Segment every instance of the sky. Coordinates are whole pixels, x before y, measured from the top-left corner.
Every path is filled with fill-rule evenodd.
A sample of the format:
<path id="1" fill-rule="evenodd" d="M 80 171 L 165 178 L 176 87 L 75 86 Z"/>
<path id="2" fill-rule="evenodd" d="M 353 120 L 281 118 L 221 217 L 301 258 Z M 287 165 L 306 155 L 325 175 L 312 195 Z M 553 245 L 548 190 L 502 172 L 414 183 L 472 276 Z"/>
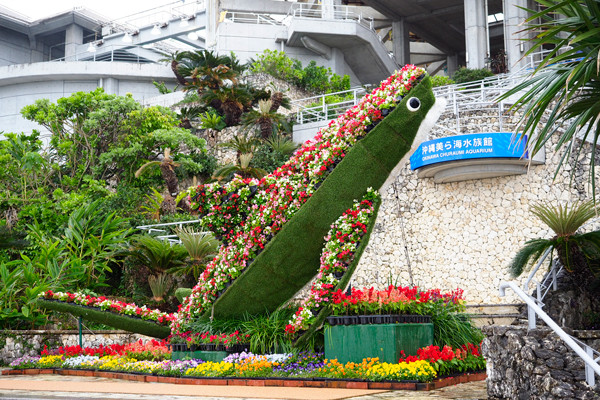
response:
<path id="1" fill-rule="evenodd" d="M 25 15 L 31 19 L 35 20 L 56 14 L 65 11 L 71 10 L 75 7 L 82 6 L 110 19 L 117 19 L 162 5 L 177 2 L 174 0 L 103 0 L 99 1 L 81 0 L 0 0 L 0 5 L 4 6 Z"/>

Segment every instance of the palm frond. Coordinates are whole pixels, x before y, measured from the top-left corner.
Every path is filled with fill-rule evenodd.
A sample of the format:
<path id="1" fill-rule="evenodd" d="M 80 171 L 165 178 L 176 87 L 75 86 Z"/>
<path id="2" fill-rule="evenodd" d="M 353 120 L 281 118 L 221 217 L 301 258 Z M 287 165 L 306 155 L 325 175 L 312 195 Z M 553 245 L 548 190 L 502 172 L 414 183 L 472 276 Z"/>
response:
<path id="1" fill-rule="evenodd" d="M 597 0 L 535 0 L 542 5 L 541 11 L 527 10 L 531 15 L 523 32 L 534 35 L 530 40 L 531 48 L 526 52 L 526 56 L 553 45 L 555 49 L 548 53 L 529 79 L 516 86 L 500 97 L 501 101 L 515 95 L 520 96 L 512 108 L 516 110 L 522 109 L 523 113 L 519 125 L 523 135 L 527 135 L 529 148 L 532 154 L 538 153 L 553 136 L 558 135 L 556 150 L 563 148 L 563 155 L 557 167 L 557 174 L 570 154 L 573 146 L 578 147 L 576 153 L 580 152 L 582 145 L 581 140 L 588 140 L 597 145 L 600 134 L 600 52 L 600 14 Z M 595 174 L 591 171 L 590 176 L 593 196 L 595 199 Z M 590 166 L 594 167 L 595 157 L 591 157 Z"/>
<path id="2" fill-rule="evenodd" d="M 509 271 L 512 277 L 515 278 L 519 276 L 530 268 L 533 263 L 535 263 L 548 248 L 554 245 L 554 241 L 547 239 L 534 239 L 527 242 L 516 254 L 509 264 Z"/>
<path id="3" fill-rule="evenodd" d="M 575 203 L 570 206 L 567 204 L 554 206 L 550 204 L 539 203 L 531 207 L 531 212 L 536 216 L 544 223 L 554 231 L 557 236 L 569 236 L 574 235 L 581 226 L 594 217 L 598 215 L 593 201 L 587 201 L 585 202 L 579 202 Z"/>

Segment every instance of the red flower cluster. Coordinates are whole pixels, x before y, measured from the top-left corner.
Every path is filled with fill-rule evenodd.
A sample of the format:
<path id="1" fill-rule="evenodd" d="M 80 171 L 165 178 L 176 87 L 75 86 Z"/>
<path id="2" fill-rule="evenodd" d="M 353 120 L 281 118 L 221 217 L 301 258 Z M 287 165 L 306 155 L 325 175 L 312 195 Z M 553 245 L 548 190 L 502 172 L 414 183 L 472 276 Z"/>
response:
<path id="1" fill-rule="evenodd" d="M 139 341 L 132 343 L 123 345 L 121 344 L 100 345 L 96 347 L 82 347 L 78 345 L 74 346 L 61 346 L 55 349 L 50 350 L 45 344 L 41 356 L 50 355 L 64 355 L 67 357 L 72 357 L 82 355 L 96 356 L 101 357 L 109 355 L 126 355 L 139 354 L 147 352 L 156 353 L 168 353 L 169 351 L 166 345 L 166 340 L 159 341 L 152 339 L 145 342 L 141 339 Z"/>
<path id="2" fill-rule="evenodd" d="M 333 311 L 334 315 L 387 314 L 410 314 L 427 315 L 427 309 L 432 306 L 442 306 L 447 305 L 461 307 L 464 301 L 462 289 L 457 289 L 443 294 L 439 289 L 433 289 L 422 291 L 416 286 L 412 287 L 406 287 L 390 285 L 386 290 L 377 290 L 373 287 L 360 290 L 353 287 L 349 296 L 340 289 L 332 294 Z"/>
<path id="3" fill-rule="evenodd" d="M 485 361 L 480 352 L 480 345 L 469 344 L 454 349 L 450 346 L 446 345 L 441 349 L 437 346 L 433 345 L 418 349 L 416 356 L 406 356 L 402 350 L 399 361 L 408 363 L 421 360 L 428 361 L 441 375 L 459 372 L 463 372 L 471 370 L 480 370 L 485 368 Z"/>

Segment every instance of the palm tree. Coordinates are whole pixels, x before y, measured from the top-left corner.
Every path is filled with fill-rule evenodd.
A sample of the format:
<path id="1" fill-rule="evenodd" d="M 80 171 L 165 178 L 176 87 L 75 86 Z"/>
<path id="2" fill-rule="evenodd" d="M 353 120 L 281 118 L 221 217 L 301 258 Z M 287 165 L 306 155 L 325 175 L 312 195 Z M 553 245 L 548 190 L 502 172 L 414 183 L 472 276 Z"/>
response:
<path id="1" fill-rule="evenodd" d="M 170 156 L 171 151 L 170 148 L 165 148 L 162 161 L 150 161 L 142 165 L 135 173 L 135 177 L 138 178 L 148 168 L 157 166 L 160 168 L 162 177 L 166 184 L 168 190 L 168 194 L 163 199 L 161 206 L 161 211 L 165 214 L 173 214 L 176 210 L 176 204 L 175 199 L 178 193 L 178 179 L 175 173 L 174 168 L 179 166 Z"/>
<path id="2" fill-rule="evenodd" d="M 553 50 L 548 54 L 528 79 L 499 98 L 501 100 L 525 91 L 512 108 L 525 110 L 520 123 L 523 136 L 527 134 L 529 150 L 534 154 L 541 149 L 554 135 L 559 134 L 556 150 L 566 146 L 556 172 L 574 149 L 578 155 L 582 150 L 585 139 L 597 144 L 600 134 L 600 60 L 599 56 L 600 44 L 600 8 L 598 0 L 536 0 L 542 7 L 541 12 L 530 10 L 531 17 L 527 19 L 528 26 L 523 31 L 535 34 L 530 40 L 532 47 L 525 55 L 553 46 Z M 595 175 L 591 173 L 592 192 L 595 199 Z M 545 115 L 547 118 L 537 134 L 536 129 Z M 596 159 L 592 155 L 590 163 L 593 171 Z M 563 133 L 558 134 L 558 127 L 564 127 Z"/>
<path id="3" fill-rule="evenodd" d="M 279 125 L 285 121 L 285 117 L 283 115 L 271 110 L 273 104 L 272 100 L 259 100 L 257 109 L 253 109 L 244 115 L 242 119 L 242 123 L 246 129 L 251 129 L 258 126 L 261 138 L 266 139 L 270 137 L 274 131 L 277 131 Z"/>
<path id="4" fill-rule="evenodd" d="M 538 204 L 532 207 L 531 212 L 554 231 L 555 236 L 549 239 L 534 239 L 527 242 L 523 248 L 519 250 L 510 264 L 509 268 L 512 276 L 516 277 L 522 274 L 527 268 L 538 260 L 547 249 L 552 248 L 556 250 L 559 260 L 565 268 L 573 277 L 575 281 L 581 284 L 589 283 L 594 279 L 593 275 L 598 272 L 596 266 L 600 256 L 600 230 L 582 234 L 577 232 L 585 223 L 597 215 L 597 211 L 593 201 L 588 201 L 574 204 L 570 207 L 560 205 L 555 207 L 548 204 Z"/>

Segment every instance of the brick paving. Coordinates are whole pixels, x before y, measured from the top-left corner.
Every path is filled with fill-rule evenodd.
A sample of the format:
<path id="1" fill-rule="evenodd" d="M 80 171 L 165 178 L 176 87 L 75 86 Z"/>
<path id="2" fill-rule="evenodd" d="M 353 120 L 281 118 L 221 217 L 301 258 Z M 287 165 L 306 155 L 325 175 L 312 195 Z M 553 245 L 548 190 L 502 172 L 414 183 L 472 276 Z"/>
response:
<path id="1" fill-rule="evenodd" d="M 178 385 L 162 383 L 149 383 L 127 382 L 120 380 L 104 378 L 50 375 L 19 376 L 0 376 L 0 400 L 22 399 L 35 400 L 78 400 L 82 399 L 99 400 L 162 400 L 166 398 L 174 400 L 236 400 L 249 399 L 334 400 L 338 399 L 377 400 L 411 399 L 482 400 L 487 399 L 485 382 L 473 382 L 443 388 L 427 392 L 366 390 L 362 389 L 338 389 L 283 387 L 214 386 Z"/>

